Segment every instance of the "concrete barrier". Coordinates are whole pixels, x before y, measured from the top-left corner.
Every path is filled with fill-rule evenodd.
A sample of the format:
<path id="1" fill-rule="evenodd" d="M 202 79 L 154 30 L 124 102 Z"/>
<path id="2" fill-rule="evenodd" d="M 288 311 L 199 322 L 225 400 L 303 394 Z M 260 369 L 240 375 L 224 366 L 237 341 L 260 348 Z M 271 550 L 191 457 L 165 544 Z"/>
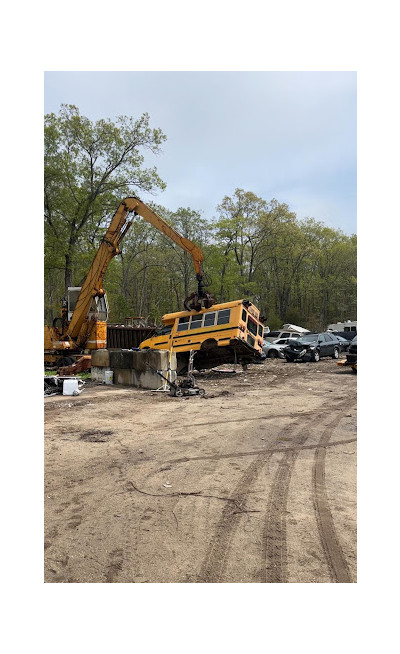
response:
<path id="1" fill-rule="evenodd" d="M 99 367 L 103 367 L 108 368 L 110 364 L 110 357 L 108 349 L 100 349 L 98 350 L 94 350 L 91 354 L 91 362 L 92 366 Z"/>
<path id="2" fill-rule="evenodd" d="M 151 369 L 159 370 L 165 376 L 167 376 L 168 364 L 170 353 L 168 350 L 151 350 L 149 349 L 137 351 L 127 350 L 97 350 L 92 355 L 92 360 L 91 377 L 93 381 L 105 382 L 105 370 L 112 370 L 114 374 L 114 384 L 127 385 L 155 390 L 163 386 L 164 380 Z M 172 353 L 170 365 L 171 372 L 170 377 L 171 381 L 176 380 L 176 371 L 177 365 L 176 354 Z"/>

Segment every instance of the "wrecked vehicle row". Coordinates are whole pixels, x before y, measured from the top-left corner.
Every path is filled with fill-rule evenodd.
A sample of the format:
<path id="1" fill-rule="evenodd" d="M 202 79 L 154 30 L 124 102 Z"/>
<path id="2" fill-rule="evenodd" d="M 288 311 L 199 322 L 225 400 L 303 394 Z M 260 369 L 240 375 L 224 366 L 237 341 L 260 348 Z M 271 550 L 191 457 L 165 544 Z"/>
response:
<path id="1" fill-rule="evenodd" d="M 339 358 L 340 353 L 349 351 L 352 341 L 348 335 L 344 336 L 336 334 L 331 331 L 313 333 L 309 332 L 301 334 L 294 332 L 288 336 L 288 332 L 284 333 L 285 338 L 271 339 L 270 334 L 264 338 L 262 350 L 267 358 L 279 358 L 284 359 L 288 362 L 302 361 L 307 362 L 311 361 L 315 362 L 319 361 L 321 357 L 332 357 L 334 360 Z M 273 335 L 278 332 L 271 332 Z M 278 333 L 282 336 L 283 332 Z"/>
<path id="2" fill-rule="evenodd" d="M 293 362 L 298 360 L 303 361 L 309 361 L 318 362 L 323 357 L 331 357 L 338 360 L 341 349 L 341 345 L 338 339 L 330 333 L 326 332 L 315 334 L 308 334 L 296 339 L 289 339 L 287 345 L 284 350 L 284 356 L 287 362 Z"/>

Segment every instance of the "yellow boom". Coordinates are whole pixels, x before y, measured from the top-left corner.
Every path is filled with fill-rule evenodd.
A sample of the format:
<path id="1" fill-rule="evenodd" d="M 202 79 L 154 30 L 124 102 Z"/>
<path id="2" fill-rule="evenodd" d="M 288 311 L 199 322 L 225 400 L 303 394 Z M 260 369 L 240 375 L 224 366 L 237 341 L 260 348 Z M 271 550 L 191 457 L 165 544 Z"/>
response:
<path id="1" fill-rule="evenodd" d="M 202 267 L 204 256 L 200 248 L 191 241 L 181 235 L 163 219 L 139 199 L 135 196 L 131 196 L 124 199 L 120 204 L 112 219 L 80 291 L 71 320 L 64 334 L 79 347 L 84 347 L 84 339 L 88 331 L 83 328 L 91 304 L 92 298 L 96 296 L 101 297 L 105 292 L 102 286 L 103 278 L 109 264 L 113 257 L 120 253 L 119 245 L 133 222 L 127 220 L 128 213 L 139 215 L 176 243 L 191 255 L 199 285 L 198 293 L 194 293 L 187 300 L 193 300 L 195 305 L 203 299 L 210 307 L 214 302 L 212 297 L 203 292 L 202 281 L 203 274 Z"/>

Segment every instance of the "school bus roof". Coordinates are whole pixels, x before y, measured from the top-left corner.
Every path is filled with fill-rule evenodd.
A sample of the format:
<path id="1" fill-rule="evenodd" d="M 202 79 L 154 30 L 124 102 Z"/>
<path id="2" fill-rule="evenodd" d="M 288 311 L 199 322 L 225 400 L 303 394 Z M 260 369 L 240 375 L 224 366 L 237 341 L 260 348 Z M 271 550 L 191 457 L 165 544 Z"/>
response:
<path id="1" fill-rule="evenodd" d="M 208 309 L 202 308 L 198 311 L 184 311 L 167 314 L 162 316 L 162 323 L 174 321 L 177 318 L 216 311 L 223 309 L 228 309 L 240 305 L 244 302 L 247 304 L 244 306 L 254 306 L 250 301 L 244 300 L 238 300 L 219 304 L 215 304 Z M 254 307 L 257 311 L 256 307 Z"/>

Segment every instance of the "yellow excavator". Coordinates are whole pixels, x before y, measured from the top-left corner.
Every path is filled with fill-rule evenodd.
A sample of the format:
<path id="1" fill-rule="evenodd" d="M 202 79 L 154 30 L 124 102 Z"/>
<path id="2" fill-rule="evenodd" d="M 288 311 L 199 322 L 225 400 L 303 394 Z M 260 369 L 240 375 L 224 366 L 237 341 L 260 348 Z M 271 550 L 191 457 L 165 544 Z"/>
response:
<path id="1" fill-rule="evenodd" d="M 191 241 L 181 235 L 162 218 L 136 196 L 129 196 L 121 202 L 112 219 L 91 266 L 81 287 L 69 287 L 67 297 L 63 302 L 61 316 L 53 320 L 52 326 L 44 326 L 44 351 L 46 364 L 61 365 L 67 366 L 73 363 L 77 355 L 107 347 L 107 331 L 106 324 L 108 313 L 108 305 L 106 293 L 103 287 L 103 279 L 110 261 L 121 252 L 120 245 L 132 223 L 128 218 L 129 214 L 138 215 L 150 223 L 190 254 L 193 260 L 198 286 L 197 290 L 184 300 L 185 309 L 199 311 L 202 307 L 209 308 L 217 302 L 204 288 L 202 264 L 204 256 L 200 248 Z"/>

